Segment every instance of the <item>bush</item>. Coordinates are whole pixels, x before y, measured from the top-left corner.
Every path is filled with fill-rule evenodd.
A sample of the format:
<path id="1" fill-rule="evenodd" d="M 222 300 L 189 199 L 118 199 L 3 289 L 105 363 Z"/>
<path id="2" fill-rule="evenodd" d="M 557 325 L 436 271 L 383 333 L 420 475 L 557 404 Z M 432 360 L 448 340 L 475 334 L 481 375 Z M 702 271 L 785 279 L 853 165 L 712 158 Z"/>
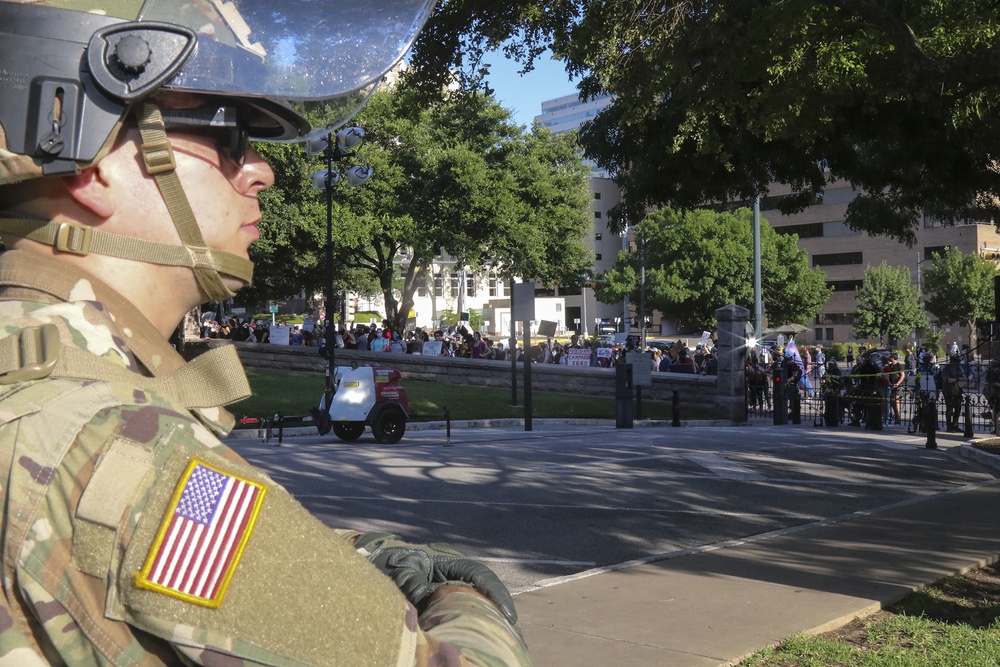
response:
<path id="1" fill-rule="evenodd" d="M 835 343 L 823 344 L 827 360 L 834 359 L 840 362 L 846 361 L 847 348 L 846 344 L 837 342 L 833 342 Z"/>

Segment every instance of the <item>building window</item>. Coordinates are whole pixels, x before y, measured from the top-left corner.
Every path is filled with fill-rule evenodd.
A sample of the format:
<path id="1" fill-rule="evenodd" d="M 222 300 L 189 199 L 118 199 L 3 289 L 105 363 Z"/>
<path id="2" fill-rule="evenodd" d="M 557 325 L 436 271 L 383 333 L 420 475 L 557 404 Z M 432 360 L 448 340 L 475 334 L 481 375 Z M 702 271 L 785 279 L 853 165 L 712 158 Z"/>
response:
<path id="1" fill-rule="evenodd" d="M 938 255 L 943 256 L 947 254 L 951 246 L 943 246 L 925 247 L 923 250 L 924 260 L 929 260 L 933 259 L 934 255 Z"/>
<path id="2" fill-rule="evenodd" d="M 823 229 L 823 223 L 814 223 L 810 224 L 792 225 L 776 227 L 773 230 L 780 234 L 787 235 L 796 234 L 800 239 L 807 238 L 818 238 L 824 236 Z"/>
<path id="3" fill-rule="evenodd" d="M 602 253 L 596 253 L 595 256 L 595 261 L 601 261 L 602 259 Z"/>
<path id="4" fill-rule="evenodd" d="M 799 196 L 788 194 L 786 195 L 777 195 L 765 197 L 760 200 L 760 211 L 777 210 L 785 199 L 797 198 Z M 823 204 L 824 199 L 824 193 L 820 192 L 813 195 L 810 206 Z M 748 203 L 743 205 L 750 205 Z"/>
<path id="5" fill-rule="evenodd" d="M 816 328 L 815 331 L 815 340 L 819 341 L 823 340 L 823 332 L 822 328 Z"/>
<path id="6" fill-rule="evenodd" d="M 595 241 L 602 241 L 603 237 L 603 234 L 601 233 L 596 233 L 595 236 Z"/>
<path id="7" fill-rule="evenodd" d="M 443 276 L 440 272 L 434 275 L 434 284 L 433 289 L 435 297 L 443 297 Z"/>
<path id="8" fill-rule="evenodd" d="M 597 219 L 601 219 L 602 217 L 602 212 L 600 211 L 595 211 L 594 214 L 594 218 Z"/>
<path id="9" fill-rule="evenodd" d="M 834 340 L 834 329 L 832 328 L 827 328 L 826 331 L 826 339 L 831 341 Z"/>
<path id="10" fill-rule="evenodd" d="M 851 265 L 859 265 L 863 263 L 863 254 L 860 252 L 848 252 L 844 253 L 820 254 L 813 256 L 813 267 Z"/>
<path id="11" fill-rule="evenodd" d="M 594 192 L 593 194 L 593 198 L 596 200 L 601 200 L 602 197 L 601 196 L 602 193 L 598 192 Z"/>
<path id="12" fill-rule="evenodd" d="M 466 294 L 469 296 L 476 296 L 476 277 L 473 273 L 472 275 L 467 275 L 466 280 Z"/>
<path id="13" fill-rule="evenodd" d="M 450 294 L 453 296 L 457 296 L 459 292 L 459 273 L 452 273 L 449 277 L 449 282 Z"/>
<path id="14" fill-rule="evenodd" d="M 853 325 L 855 321 L 855 313 L 821 313 L 817 319 L 819 324 L 826 325 Z M 828 336 L 828 339 L 832 339 L 832 336 Z"/>
<path id="15" fill-rule="evenodd" d="M 852 292 L 863 287 L 863 280 L 858 279 L 855 280 L 826 281 L 826 285 L 833 288 L 835 292 Z"/>
<path id="16" fill-rule="evenodd" d="M 490 297 L 498 297 L 498 281 L 496 276 L 492 275 L 488 279 L 488 293 Z"/>

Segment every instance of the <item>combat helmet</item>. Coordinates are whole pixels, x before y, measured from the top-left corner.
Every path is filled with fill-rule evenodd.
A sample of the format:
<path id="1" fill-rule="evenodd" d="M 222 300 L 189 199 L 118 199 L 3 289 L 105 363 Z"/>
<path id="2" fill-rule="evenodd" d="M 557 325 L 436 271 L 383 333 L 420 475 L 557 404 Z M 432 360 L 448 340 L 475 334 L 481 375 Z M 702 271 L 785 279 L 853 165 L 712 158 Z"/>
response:
<path id="1" fill-rule="evenodd" d="M 172 156 L 164 131 L 174 124 L 231 129 L 235 151 L 246 141 L 296 141 L 330 133 L 355 114 L 375 84 L 404 56 L 433 8 L 434 0 L 280 0 L 0 0 L 0 186 L 38 177 L 72 174 L 97 162 L 110 149 L 127 115 L 134 112 L 144 133 L 146 171 L 159 175 L 172 173 Z M 141 262 L 192 265 L 203 288 L 213 301 L 233 295 L 218 278 L 218 272 L 249 282 L 253 266 L 245 259 L 204 248 L 195 220 L 178 221 L 187 214 L 170 209 L 187 252 L 150 248 L 141 252 Z M 93 245 L 93 234 L 62 230 L 48 221 L 30 221 L 0 217 L 0 230 L 74 251 L 114 253 L 131 244 L 129 239 L 106 239 Z M 187 113 L 163 113 L 152 100 L 161 91 L 193 93 L 212 102 L 207 108 Z M 320 127 L 312 128 L 304 115 L 309 107 L 321 107 L 325 115 Z"/>

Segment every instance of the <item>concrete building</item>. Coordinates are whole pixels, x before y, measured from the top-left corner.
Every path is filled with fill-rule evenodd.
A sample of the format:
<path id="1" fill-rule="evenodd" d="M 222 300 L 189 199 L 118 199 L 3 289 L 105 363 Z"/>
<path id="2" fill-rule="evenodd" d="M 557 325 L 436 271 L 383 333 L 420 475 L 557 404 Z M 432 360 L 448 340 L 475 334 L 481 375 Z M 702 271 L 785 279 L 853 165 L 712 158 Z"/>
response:
<path id="1" fill-rule="evenodd" d="M 923 217 L 916 232 L 917 241 L 913 247 L 882 237 L 874 237 L 851 230 L 844 223 L 847 207 L 858 193 L 847 183 L 835 182 L 823 192 L 821 199 L 801 213 L 784 216 L 776 208 L 779 198 L 790 193 L 788 186 L 775 184 L 761 204 L 761 215 L 779 233 L 796 233 L 799 238 L 799 248 L 808 252 L 811 267 L 820 268 L 826 275 L 827 282 L 835 291 L 811 326 L 811 332 L 796 337 L 801 341 L 819 343 L 826 341 L 847 342 L 857 340 L 852 330 L 856 314 L 855 289 L 862 286 L 865 269 L 884 260 L 891 266 L 910 268 L 912 283 L 919 287 L 921 270 L 927 267 L 934 253 L 942 253 L 949 247 L 957 248 L 964 254 L 979 252 L 984 248 L 1000 248 L 1000 237 L 992 219 L 969 218 L 958 225 L 946 225 L 930 217 Z M 943 341 L 956 340 L 960 346 L 970 340 L 969 329 L 952 325 L 940 325 L 945 335 Z M 915 331 L 908 340 L 899 340 L 900 346 L 917 342 Z"/>
<path id="2" fill-rule="evenodd" d="M 628 235 L 619 234 L 608 227 L 608 211 L 620 201 L 620 192 L 607 173 L 588 161 L 591 167 L 589 182 L 592 196 L 593 234 L 585 243 L 593 253 L 593 269 L 595 274 L 606 272 L 613 267 L 621 250 L 628 248 Z M 579 289 L 559 288 L 552 293 L 566 297 L 567 325 L 571 330 L 593 336 L 603 327 L 620 331 L 638 331 L 638 314 L 635 308 L 626 301 L 612 304 L 607 304 L 597 301 L 592 288 Z M 541 102 L 541 113 L 534 118 L 534 122 L 556 134 L 578 130 L 612 102 L 609 94 L 589 101 L 581 101 L 577 93 Z M 653 321 L 652 333 L 673 333 L 672 328 L 663 324 L 657 314 L 649 313 Z"/>

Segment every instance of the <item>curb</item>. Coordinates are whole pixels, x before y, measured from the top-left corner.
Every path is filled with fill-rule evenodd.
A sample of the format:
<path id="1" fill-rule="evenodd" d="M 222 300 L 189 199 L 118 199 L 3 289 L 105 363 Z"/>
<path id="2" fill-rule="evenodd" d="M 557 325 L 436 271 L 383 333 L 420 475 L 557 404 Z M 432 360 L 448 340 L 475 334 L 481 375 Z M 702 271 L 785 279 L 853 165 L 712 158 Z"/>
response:
<path id="1" fill-rule="evenodd" d="M 989 453 L 974 446 L 977 441 L 973 441 L 969 443 L 960 445 L 958 451 L 960 456 L 973 460 L 981 464 L 995 469 L 1000 470 L 1000 456 Z"/>
<path id="2" fill-rule="evenodd" d="M 510 428 L 524 428 L 524 418 L 500 418 L 498 419 L 466 420 L 451 420 L 451 429 Z M 534 424 L 545 426 L 596 426 L 610 428 L 615 426 L 615 420 L 587 418 L 565 419 L 542 419 L 532 419 Z M 447 421 L 430 421 L 426 422 L 407 422 L 407 432 L 441 430 L 446 430 L 448 426 Z M 735 424 L 728 420 L 695 420 L 689 421 L 681 420 L 680 427 L 731 426 L 745 426 L 745 424 Z M 265 439 L 261 429 L 235 429 L 224 439 Z M 319 436 L 314 426 L 284 428 L 283 437 Z M 672 427 L 672 420 L 635 420 L 633 424 L 634 428 Z"/>

